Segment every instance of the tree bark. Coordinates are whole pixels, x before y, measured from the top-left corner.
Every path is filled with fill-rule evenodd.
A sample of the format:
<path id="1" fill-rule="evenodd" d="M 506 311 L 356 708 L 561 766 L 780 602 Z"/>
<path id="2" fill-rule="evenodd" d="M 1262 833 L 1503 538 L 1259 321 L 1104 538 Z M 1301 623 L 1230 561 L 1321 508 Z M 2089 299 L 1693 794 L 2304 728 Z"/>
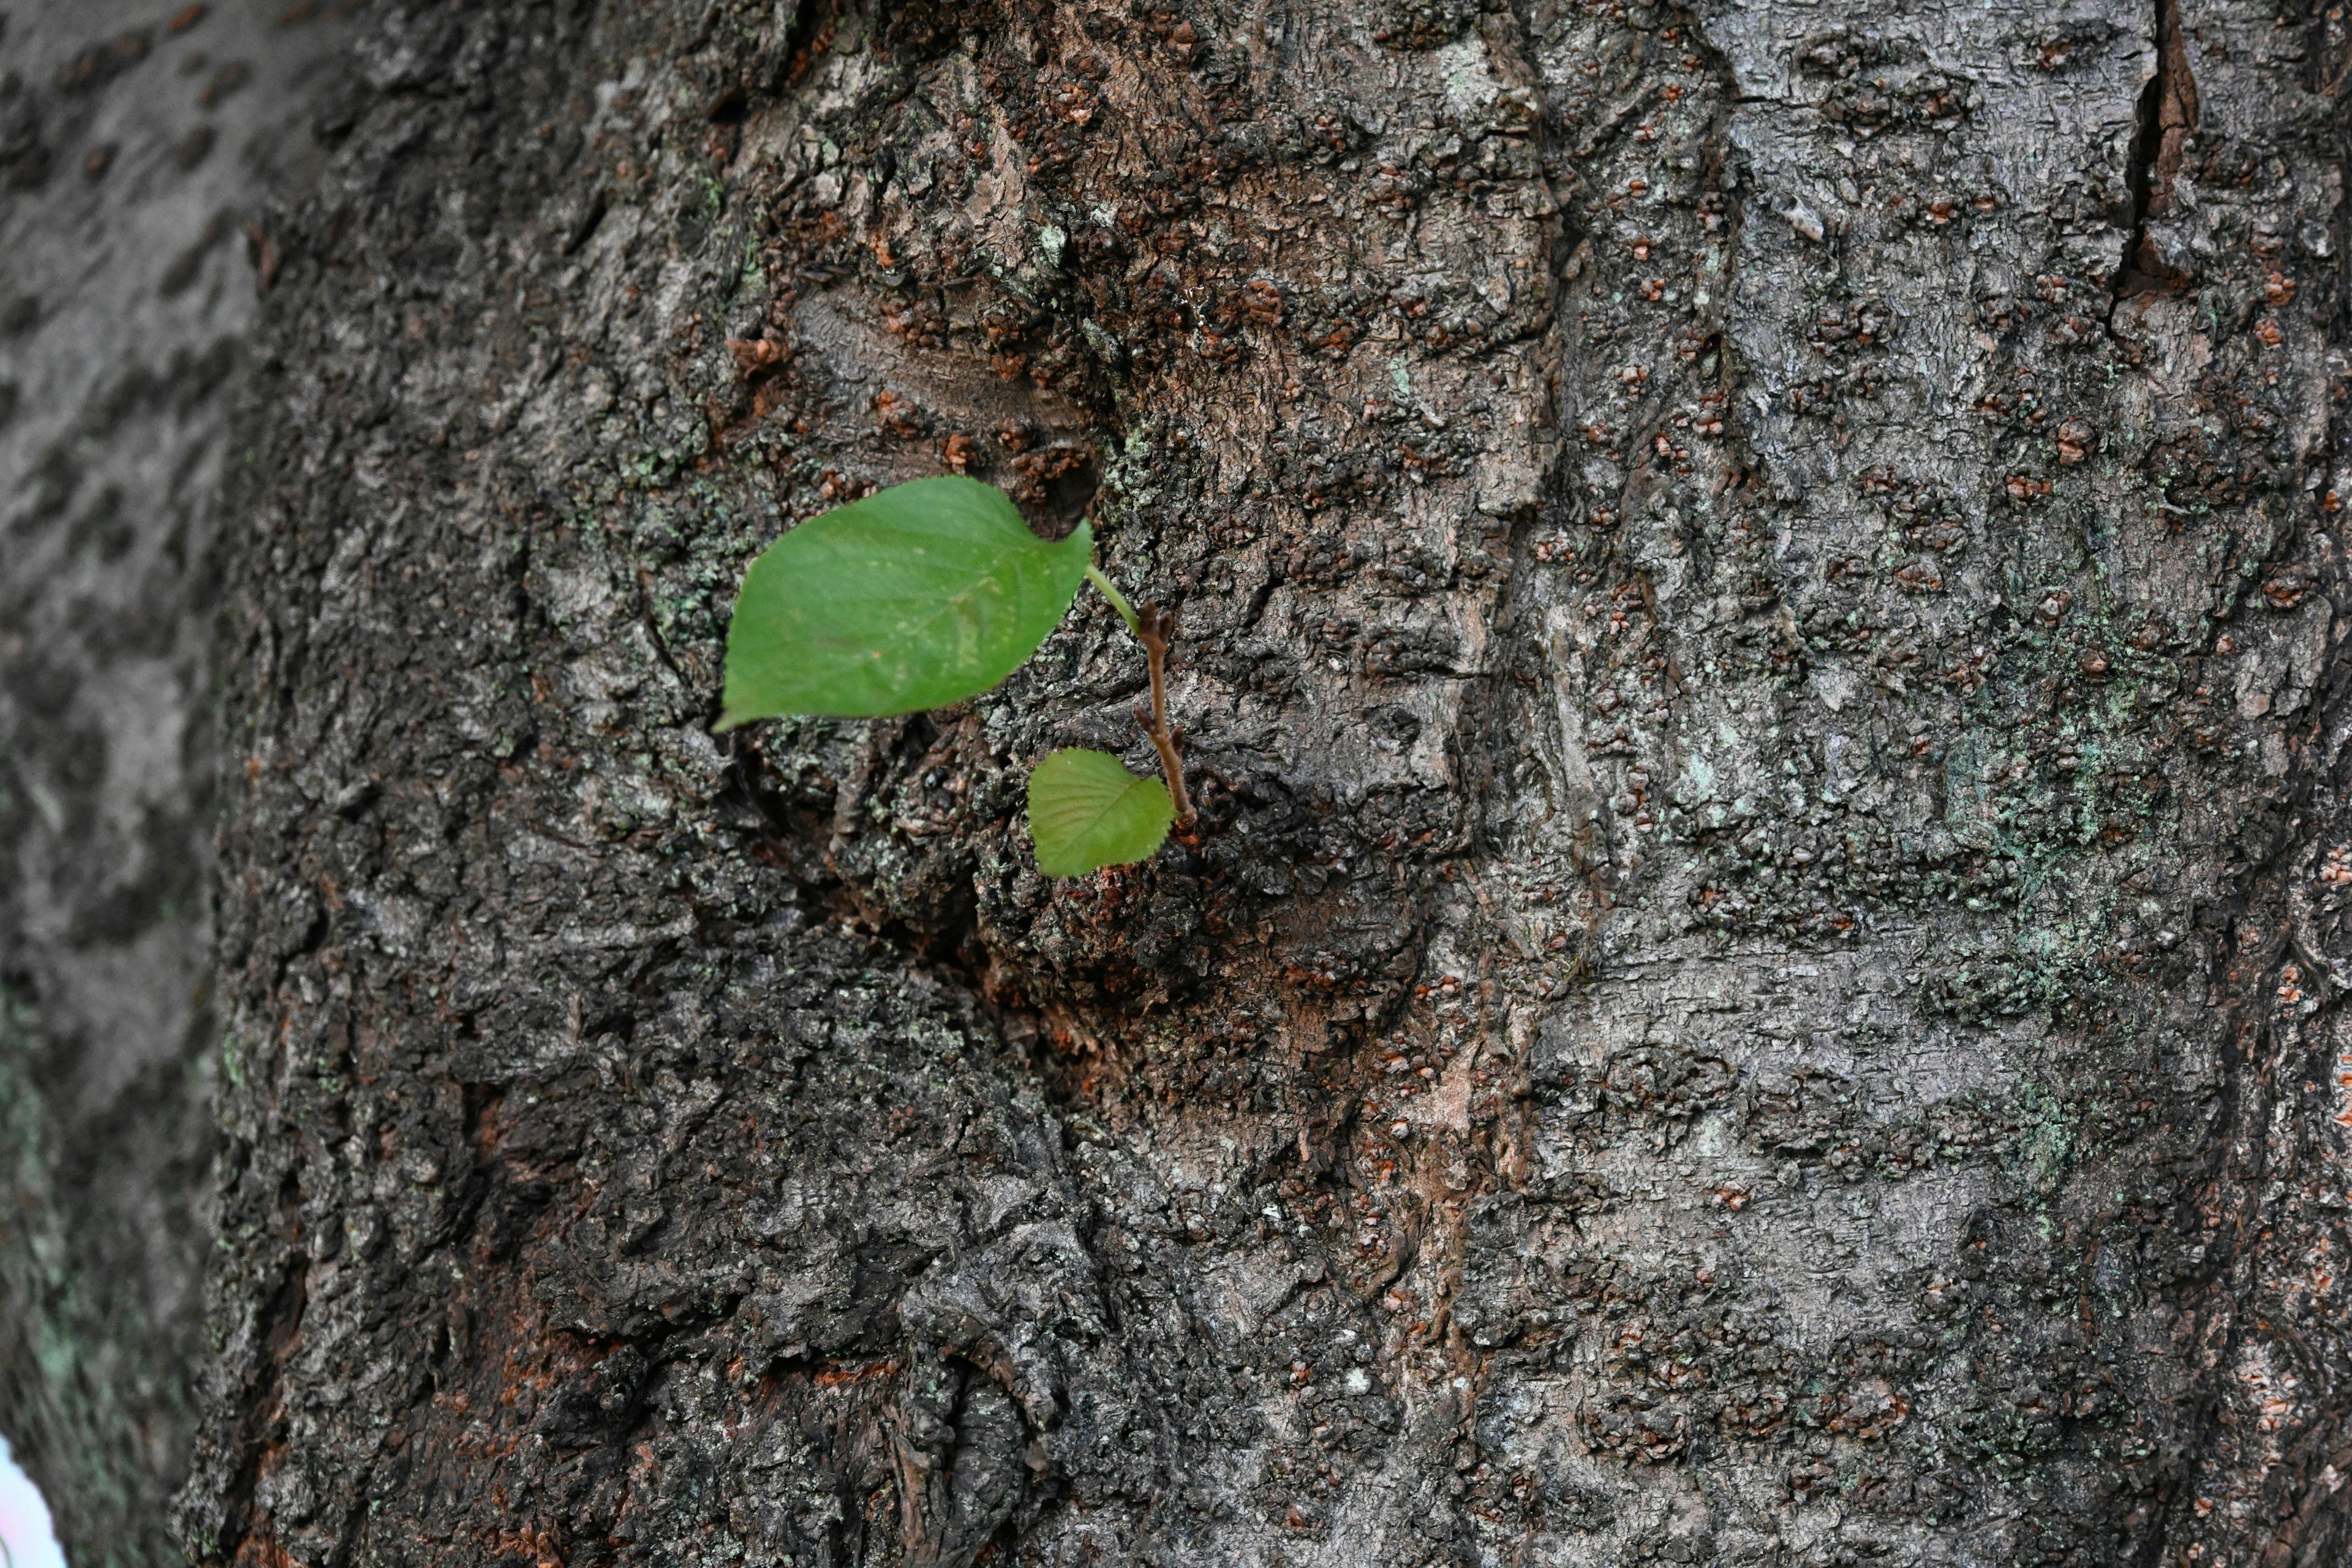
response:
<path id="1" fill-rule="evenodd" d="M 218 1170 L 200 1419 L 177 1524 L 201 1563 L 2032 1563 L 2326 1566 L 2352 1552 L 2345 1226 L 2352 1140 L 2345 559 L 2344 18 L 2248 0 L 1887 7 L 1395 0 L 1332 7 L 909 4 L 866 8 L 648 2 L 401 8 L 363 21 L 314 142 L 331 155 L 257 225 L 275 263 L 225 477 L 216 668 Z M 1071 882 L 1035 874 L 1020 816 L 1026 763 L 1074 742 L 1155 763 L 1132 718 L 1144 661 L 1091 598 L 998 693 L 904 721 L 781 721 L 713 739 L 724 623 L 744 564 L 786 527 L 875 485 L 952 468 L 998 481 L 1051 533 L 1091 511 L 1112 577 L 1181 614 L 1170 684 L 1199 819 L 1152 862 Z M 59 1373 L 11 1365 L 0 1424 L 61 1404 Z M 79 1384 L 93 1440 L 120 1444 L 138 1401 Z M 163 1225 L 155 1279 L 187 1279 L 193 1209 Z M 47 1006 L 10 1057 L 70 1050 Z"/>
<path id="2" fill-rule="evenodd" d="M 76 0 L 10 9 L 0 20 L 0 1429 L 41 1486 L 79 1568 L 177 1561 L 167 1502 L 185 1472 L 195 1413 L 189 1372 L 204 1352 L 201 1315 L 219 1032 L 208 981 L 213 695 L 207 649 L 228 413 L 258 301 L 246 226 L 263 190 L 299 188 L 324 158 L 310 128 L 351 27 L 333 16 L 246 5 L 193 8 Z"/>

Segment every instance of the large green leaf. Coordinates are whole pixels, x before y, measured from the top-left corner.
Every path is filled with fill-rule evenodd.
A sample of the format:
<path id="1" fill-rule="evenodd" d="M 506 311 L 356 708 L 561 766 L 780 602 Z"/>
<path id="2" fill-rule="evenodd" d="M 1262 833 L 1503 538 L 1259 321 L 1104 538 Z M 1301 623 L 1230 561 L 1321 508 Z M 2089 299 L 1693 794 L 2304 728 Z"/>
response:
<path id="1" fill-rule="evenodd" d="M 1159 778 L 1136 778 L 1115 756 L 1093 750 L 1067 749 L 1050 753 L 1033 770 L 1028 787 L 1030 826 L 1039 869 L 1051 876 L 1073 878 L 1107 866 L 1129 864 L 1150 857 L 1163 842 L 1174 816 L 1170 793 Z"/>
<path id="2" fill-rule="evenodd" d="M 1058 543 L 1037 539 L 1001 491 L 973 479 L 945 477 L 907 482 L 798 525 L 754 561 L 734 609 L 728 639 L 722 729 L 774 714 L 877 716 L 937 708 L 992 688 L 1032 655 L 1071 605 L 1091 558 L 1091 531 L 1085 522 Z"/>

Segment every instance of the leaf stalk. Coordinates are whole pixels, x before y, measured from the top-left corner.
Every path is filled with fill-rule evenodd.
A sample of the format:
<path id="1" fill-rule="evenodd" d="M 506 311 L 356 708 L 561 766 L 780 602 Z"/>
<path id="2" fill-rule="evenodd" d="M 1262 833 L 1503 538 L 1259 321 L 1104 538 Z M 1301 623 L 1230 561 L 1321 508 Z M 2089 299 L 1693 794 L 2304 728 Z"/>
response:
<path id="1" fill-rule="evenodd" d="M 1131 632 L 1140 639 L 1143 635 L 1138 614 L 1118 587 L 1090 562 L 1085 569 L 1085 575 L 1108 599 L 1125 622 Z"/>

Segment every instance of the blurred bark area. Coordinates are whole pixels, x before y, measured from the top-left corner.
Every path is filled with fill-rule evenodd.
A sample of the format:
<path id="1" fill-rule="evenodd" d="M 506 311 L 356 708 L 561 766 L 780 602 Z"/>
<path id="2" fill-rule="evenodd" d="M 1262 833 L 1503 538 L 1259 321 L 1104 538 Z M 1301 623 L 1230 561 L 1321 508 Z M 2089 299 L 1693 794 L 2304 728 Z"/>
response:
<path id="1" fill-rule="evenodd" d="M 350 26 L 326 16 L 289 16 L 284 1 L 192 5 L 76 2 L 7 5 L 0 24 L 0 1425 L 47 1497 L 77 1564 L 175 1562 L 166 1505 L 187 1464 L 208 1222 L 218 1020 L 208 1001 L 211 674 L 206 657 L 227 416 L 257 305 L 255 260 L 246 231 L 266 191 L 302 180 L 323 158 L 311 132 L 312 99 Z"/>
<path id="2" fill-rule="evenodd" d="M 2260 1564 L 2322 1568 L 2352 1552 L 2345 1226 L 2352 1152 L 2346 697 L 2345 18 L 2305 2 L 1646 6 L 1623 0 L 824 5 L 648 2 L 394 8 L 362 18 L 315 110 L 251 176 L 268 297 L 220 293 L 222 338 L 248 330 L 227 464 L 216 396 L 178 414 L 190 563 L 144 625 L 171 628 L 173 760 L 106 690 L 155 691 L 91 649 L 129 622 L 85 500 L 8 513 L 57 564 L 8 582 L 10 764 L 10 1139 L 35 1226 L 0 1237 L 60 1322 L 101 1282 L 179 1334 L 200 1219 L 216 1234 L 182 1533 L 203 1563 Z M 1091 599 L 999 693 L 904 721 L 778 721 L 713 741 L 725 617 L 745 563 L 784 528 L 876 485 L 946 470 L 1002 483 L 1048 533 L 1091 511 L 1113 576 L 1182 614 L 1171 681 L 1202 820 L 1150 864 L 1065 883 L 1034 873 L 1020 816 L 1026 764 L 1070 742 L 1152 755 L 1130 717 L 1144 664 Z M 128 876 L 116 759 L 194 887 L 196 779 L 218 780 L 213 992 L 190 1002 L 202 921 L 180 916 L 172 1035 L 98 1029 L 67 915 Z M 12 1357 L 0 1405 L 82 1421 L 139 1496 L 173 1475 L 178 1342 L 161 1332 L 104 1378 Z M 114 1040 L 162 1065 L 106 1180 L 59 1173 Z M 87 140 L 47 106 L 34 197 L 55 201 Z M 114 1267 L 79 1211 L 143 1214 L 157 1243 Z M 221 1140 L 208 1217 L 178 1179 L 215 1103 Z M 70 69 L 8 100 L 62 105 Z"/>

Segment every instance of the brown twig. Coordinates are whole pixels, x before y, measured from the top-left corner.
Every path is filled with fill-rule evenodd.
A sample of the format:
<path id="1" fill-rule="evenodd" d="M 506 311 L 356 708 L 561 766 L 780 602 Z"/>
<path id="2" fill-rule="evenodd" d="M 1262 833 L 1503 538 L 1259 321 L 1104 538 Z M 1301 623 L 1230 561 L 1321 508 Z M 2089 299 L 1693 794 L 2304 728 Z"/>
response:
<path id="1" fill-rule="evenodd" d="M 1165 671 L 1167 657 L 1175 637 L 1176 614 L 1147 604 L 1137 617 L 1136 635 L 1147 651 L 1150 688 L 1150 708 L 1149 713 L 1139 707 L 1135 710 L 1135 716 L 1157 749 L 1175 813 L 1175 826 L 1181 828 L 1192 823 L 1194 813 L 1185 784 L 1176 736 L 1167 723 Z"/>

